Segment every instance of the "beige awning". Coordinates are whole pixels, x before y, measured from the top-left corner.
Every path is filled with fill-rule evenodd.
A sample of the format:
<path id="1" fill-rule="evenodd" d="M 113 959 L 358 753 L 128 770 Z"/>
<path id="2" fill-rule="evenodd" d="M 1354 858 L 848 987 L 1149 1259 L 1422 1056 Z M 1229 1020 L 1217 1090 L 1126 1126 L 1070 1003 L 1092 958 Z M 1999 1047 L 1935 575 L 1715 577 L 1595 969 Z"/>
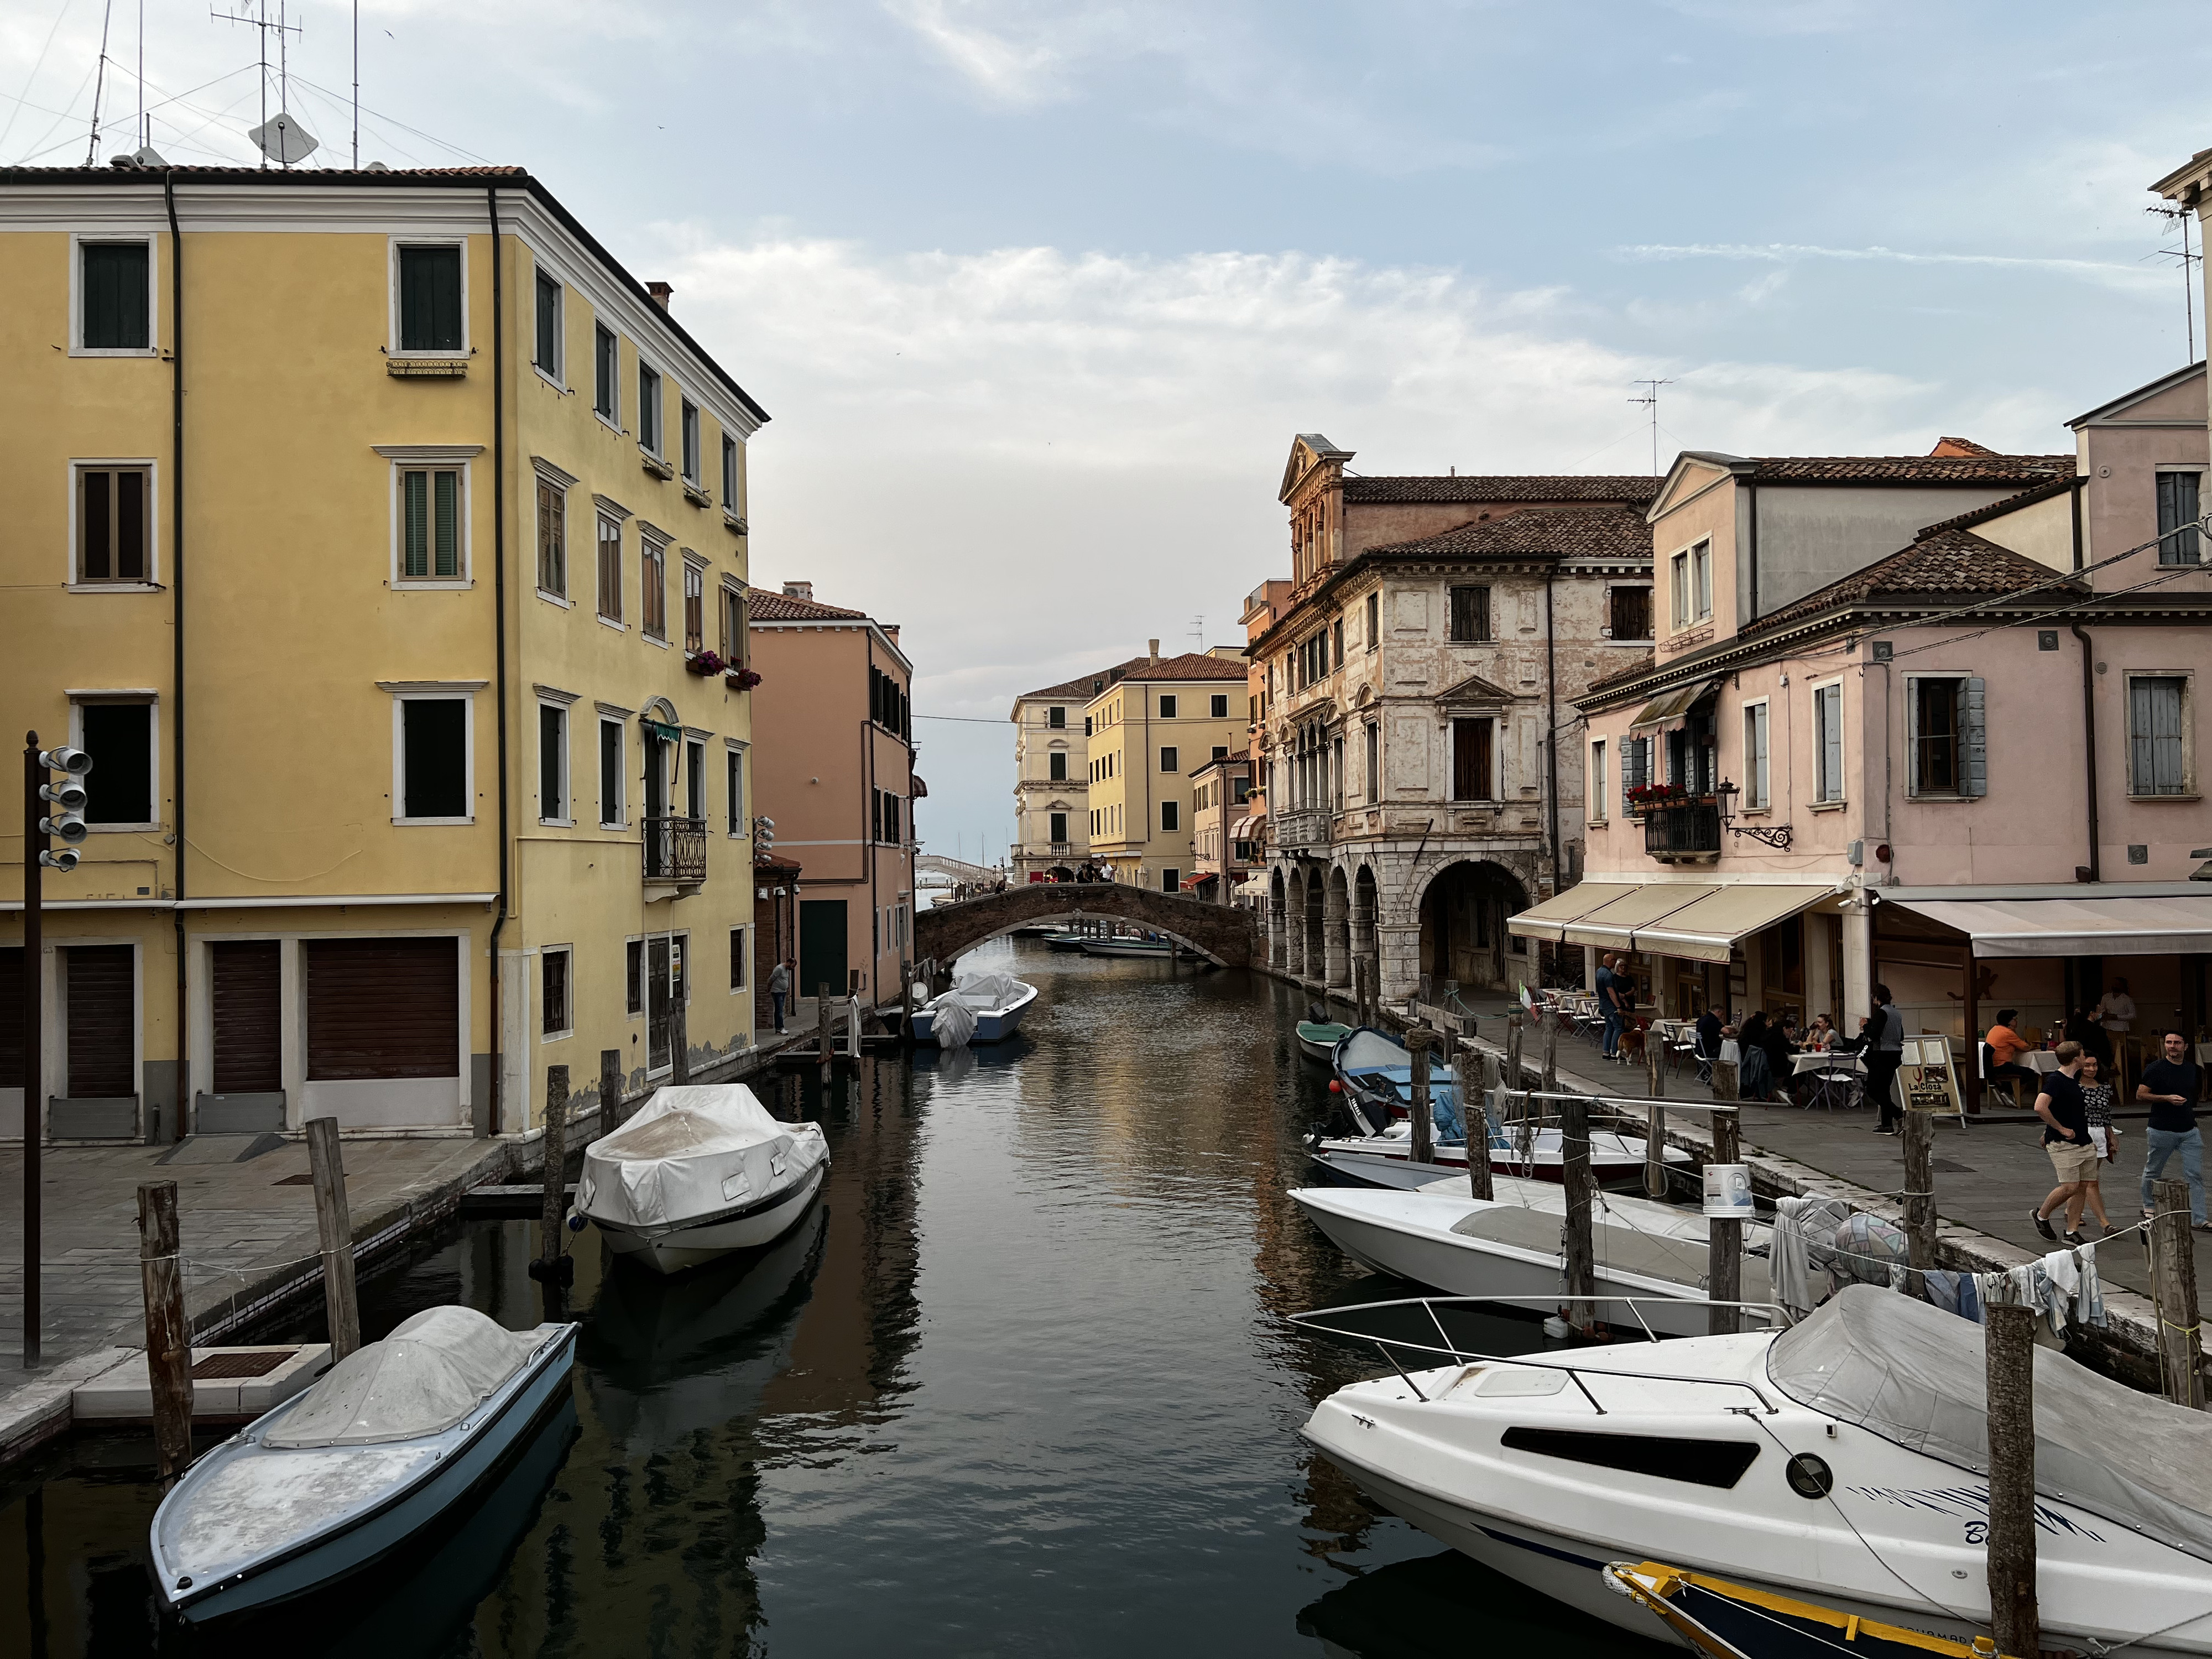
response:
<path id="1" fill-rule="evenodd" d="M 1585 882 L 1566 890 L 1541 902 L 1508 919 L 1506 931 L 1515 936 L 1559 942 L 1565 924 L 1638 889 L 1630 884 Z"/>
<path id="2" fill-rule="evenodd" d="M 1735 884 L 1723 887 L 1636 932 L 1635 948 L 1650 953 L 1707 962 L 1727 962 L 1738 941 L 1835 896 L 1833 885 Z"/>
<path id="3" fill-rule="evenodd" d="M 2100 896 L 2086 898 L 1987 901 L 1890 901 L 1917 915 L 1970 936 L 1976 957 L 1998 958 L 2212 952 L 2212 894 L 2173 897 Z"/>
<path id="4" fill-rule="evenodd" d="M 1717 690 L 1721 681 L 1717 678 L 1691 683 L 1663 694 L 1649 702 L 1631 724 L 1629 730 L 1638 731 L 1680 720 L 1686 715 L 1697 703 Z"/>
<path id="5" fill-rule="evenodd" d="M 1566 927 L 1563 937 L 1566 943 L 1595 945 L 1611 949 L 1632 949 L 1640 928 L 1717 890 L 1709 883 L 1668 883 L 1645 884 Z"/>

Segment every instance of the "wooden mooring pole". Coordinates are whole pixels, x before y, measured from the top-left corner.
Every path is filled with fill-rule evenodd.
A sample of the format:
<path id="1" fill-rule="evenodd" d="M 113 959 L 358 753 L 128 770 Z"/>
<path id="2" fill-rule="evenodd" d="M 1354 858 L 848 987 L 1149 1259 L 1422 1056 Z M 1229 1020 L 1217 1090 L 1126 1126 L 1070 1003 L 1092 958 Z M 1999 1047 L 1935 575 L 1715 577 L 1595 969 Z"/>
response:
<path id="1" fill-rule="evenodd" d="M 669 1035 L 671 1045 L 671 1085 L 676 1086 L 687 1086 L 690 1082 L 690 1066 L 688 1043 L 688 1024 L 684 1007 L 680 1001 L 671 1011 L 669 1020 Z M 564 1075 L 567 1067 L 560 1067 Z"/>
<path id="2" fill-rule="evenodd" d="M 1715 1219 L 1709 1221 L 1708 1297 L 1713 1305 L 1709 1308 L 1709 1332 L 1713 1334 L 1732 1334 L 1741 1329 L 1740 1308 L 1718 1305 L 1741 1299 L 1741 1239 L 1742 1224 L 1739 1221 Z M 1735 1164 L 1741 1161 L 1739 1114 L 1734 1110 L 1717 1110 L 1710 1115 L 1713 1163 Z"/>
<path id="3" fill-rule="evenodd" d="M 902 963 L 902 1048 L 910 1050 L 915 1047 L 915 1011 L 914 990 L 915 983 L 915 967 L 911 962 Z"/>
<path id="4" fill-rule="evenodd" d="M 1667 1195 L 1665 1121 L 1663 1060 L 1664 1048 L 1656 1032 L 1647 1031 L 1645 1044 L 1648 1108 L 1646 1127 L 1646 1155 L 1644 1180 L 1646 1194 L 1653 1200 L 1663 1200 Z"/>
<path id="5" fill-rule="evenodd" d="M 621 1123 L 623 1086 L 623 1053 L 618 1048 L 601 1050 L 599 1074 L 599 1121 L 602 1133 L 609 1133 Z"/>
<path id="6" fill-rule="evenodd" d="M 1565 1253 L 1565 1290 L 1571 1297 L 1587 1298 L 1595 1293 L 1595 1265 L 1592 1214 L 1595 1185 L 1590 1160 L 1590 1119 L 1588 1102 L 1577 1095 L 1561 1104 L 1562 1152 L 1566 1219 Z M 1572 1301 L 1564 1313 L 1570 1324 L 1586 1331 L 1596 1324 L 1596 1305 L 1586 1299 Z M 1546 1091 L 1553 1091 L 1548 1074 Z"/>
<path id="7" fill-rule="evenodd" d="M 1437 1034 L 1425 1024 L 1415 1024 L 1405 1033 L 1411 1064 L 1411 1158 L 1415 1164 L 1431 1164 L 1435 1162 L 1431 1080 L 1431 1051 L 1437 1042 Z"/>
<path id="8" fill-rule="evenodd" d="M 1476 1199 L 1488 1200 L 1495 1197 L 1489 1154 L 1490 1130 L 1487 1103 L 1501 1085 L 1502 1069 L 1498 1056 L 1478 1050 L 1470 1042 L 1464 1044 L 1456 1068 L 1462 1078 L 1461 1090 L 1465 1114 L 1471 1194 Z M 1479 1091 L 1468 1100 L 1470 1081 L 1479 1085 Z"/>
<path id="9" fill-rule="evenodd" d="M 2201 1324 L 2194 1261 L 2190 1192 L 2185 1181 L 2160 1179 L 2153 1182 L 2153 1218 L 2149 1228 L 2154 1304 L 2159 1323 L 2162 1393 L 2173 1402 L 2202 1411 L 2206 1402 L 2202 1353 Z"/>
<path id="10" fill-rule="evenodd" d="M 548 1066 L 542 1163 L 541 1257 L 529 1267 L 530 1274 L 551 1286 L 568 1283 L 574 1276 L 574 1260 L 562 1250 L 568 1200 L 565 1176 L 569 1076 L 567 1065 Z M 556 1292 L 549 1288 L 549 1310 Z"/>
<path id="11" fill-rule="evenodd" d="M 1933 1113 L 1912 1107 L 1905 1112 L 1901 1130 L 1904 1192 L 1901 1213 L 1908 1245 L 1908 1266 L 1914 1271 L 1908 1285 L 1912 1293 L 1921 1295 L 1924 1273 L 1936 1266 L 1936 1220 L 1933 1188 Z"/>
<path id="12" fill-rule="evenodd" d="M 191 1419 L 193 1395 L 190 1335 L 184 1309 L 176 1182 L 162 1182 L 143 1183 L 137 1189 L 146 1347 L 159 1474 L 165 1480 L 181 1474 L 191 1462 Z"/>
<path id="13" fill-rule="evenodd" d="M 2034 1308 L 1999 1304 L 1984 1308 L 1985 1383 L 1990 1460 L 1986 1574 L 1994 1640 L 1999 1655 L 2034 1656 L 2041 1651 L 2039 1609 L 2033 1377 Z"/>
<path id="14" fill-rule="evenodd" d="M 1522 1091 L 1527 1085 L 1522 1075 L 1522 1061 L 1526 1020 L 1522 1011 L 1516 1008 L 1509 1012 L 1504 1054 L 1504 1088 L 1514 1092 Z"/>
<path id="15" fill-rule="evenodd" d="M 1541 1059 L 1541 1091 L 1547 1095 L 1557 1093 L 1557 1057 L 1556 1051 L 1558 1031 L 1556 1019 L 1554 1016 L 1545 1018 L 1542 1026 L 1540 1050 Z"/>
<path id="16" fill-rule="evenodd" d="M 819 1064 L 825 1071 L 832 1066 L 834 1058 L 833 1046 L 831 987 L 830 981 L 823 981 L 817 988 L 817 1029 Z"/>
<path id="17" fill-rule="evenodd" d="M 323 1272 L 327 1328 L 333 1364 L 361 1346 L 349 1210 L 343 1165 L 339 1127 L 336 1116 L 325 1115 L 307 1119 L 306 1127 Z"/>

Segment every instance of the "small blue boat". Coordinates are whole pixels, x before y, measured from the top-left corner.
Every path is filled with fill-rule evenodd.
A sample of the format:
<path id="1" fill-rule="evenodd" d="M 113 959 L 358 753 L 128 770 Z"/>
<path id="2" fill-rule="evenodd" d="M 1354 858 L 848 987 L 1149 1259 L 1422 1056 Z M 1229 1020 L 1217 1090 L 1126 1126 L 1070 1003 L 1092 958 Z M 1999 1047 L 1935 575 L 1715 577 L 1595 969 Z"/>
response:
<path id="1" fill-rule="evenodd" d="M 1412 1099 L 1412 1054 L 1405 1044 L 1387 1032 L 1364 1026 L 1354 1029 L 1334 1045 L 1331 1062 L 1344 1099 L 1372 1134 L 1386 1131 L 1394 1117 L 1409 1115 Z M 1450 1066 L 1438 1059 L 1431 1060 L 1429 1074 L 1430 1098 L 1439 1139 L 1457 1142 L 1465 1140 L 1458 1078 Z"/>
<path id="2" fill-rule="evenodd" d="M 519 1455 L 534 1425 L 568 1396 L 579 1326 L 566 1322 L 510 1333 L 478 1311 L 451 1304 L 426 1310 L 338 1363 L 314 1384 L 198 1459 L 162 1501 L 149 1528 L 153 1574 L 167 1607 L 195 1623 L 301 1596 L 389 1556 Z"/>

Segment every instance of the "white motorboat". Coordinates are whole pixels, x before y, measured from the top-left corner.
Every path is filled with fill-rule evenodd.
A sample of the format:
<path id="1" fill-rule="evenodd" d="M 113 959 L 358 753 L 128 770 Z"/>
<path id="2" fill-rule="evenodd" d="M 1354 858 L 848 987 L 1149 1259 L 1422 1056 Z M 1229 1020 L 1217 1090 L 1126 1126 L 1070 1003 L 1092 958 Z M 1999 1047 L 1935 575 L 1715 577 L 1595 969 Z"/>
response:
<path id="1" fill-rule="evenodd" d="M 954 986 L 915 1012 L 915 1036 L 917 1042 L 936 1042 L 943 1048 L 958 1047 L 962 1042 L 990 1043 L 1012 1037 L 1038 994 L 1037 988 L 1002 971 L 956 973 Z"/>
<path id="2" fill-rule="evenodd" d="M 1494 1127 L 1491 1135 L 1490 1160 L 1494 1174 L 1560 1183 L 1564 1177 L 1564 1138 L 1559 1127 L 1527 1128 Z M 1647 1146 L 1645 1139 L 1595 1128 L 1589 1135 L 1591 1170 L 1599 1185 L 1610 1188 L 1638 1185 L 1642 1181 Z M 1402 1117 L 1376 1135 L 1326 1138 L 1319 1145 L 1323 1152 L 1401 1160 L 1411 1158 L 1411 1124 Z M 1462 1139 L 1435 1143 L 1432 1155 L 1437 1163 L 1464 1171 L 1468 1165 L 1467 1145 Z M 1687 1176 L 1692 1173 L 1695 1161 L 1681 1148 L 1668 1147 L 1664 1154 L 1668 1165 Z"/>
<path id="3" fill-rule="evenodd" d="M 360 1347 L 312 1385 L 199 1459 L 162 1500 L 149 1529 L 154 1576 L 168 1607 L 195 1621 L 297 1597 L 384 1559 L 507 1463 L 538 1419 L 568 1390 L 578 1326 L 554 1323 L 514 1334 L 471 1308 L 442 1305 L 412 1316 L 383 1340 Z"/>
<path id="4" fill-rule="evenodd" d="M 830 1162 L 825 1139 L 815 1123 L 783 1123 L 770 1115 L 745 1085 L 664 1086 L 627 1123 L 586 1148 L 574 1212 L 599 1228 L 617 1255 L 634 1256 L 662 1273 L 682 1271 L 736 1251 L 769 1244 L 796 1224 L 818 1192 Z"/>
<path id="5" fill-rule="evenodd" d="M 1100 957 L 1121 957 L 1160 959 L 1193 959 L 1197 953 L 1164 937 L 1116 936 L 1085 938 L 1080 946 L 1085 954 Z"/>
<path id="6" fill-rule="evenodd" d="M 1368 1267 L 1457 1296 L 1531 1297 L 1565 1289 L 1565 1190 L 1561 1185 L 1493 1176 L 1494 1200 L 1476 1200 L 1461 1178 L 1408 1190 L 1345 1186 L 1295 1189 L 1289 1194 L 1334 1243 Z M 1639 1298 L 1634 1303 L 1599 1303 L 1583 1311 L 1617 1328 L 1671 1335 L 1703 1334 L 1711 1328 L 1705 1281 L 1709 1259 L 1710 1225 L 1700 1213 L 1638 1199 L 1606 1194 L 1592 1208 L 1595 1295 Z M 1763 1304 L 1770 1299 L 1765 1261 L 1747 1255 L 1741 1261 L 1741 1301 Z"/>
<path id="7" fill-rule="evenodd" d="M 1500 1360 L 1457 1355 L 1449 1365 L 1348 1385 L 1322 1402 L 1303 1433 L 1386 1508 L 1477 1560 L 1565 1603 L 1638 1634 L 1651 1634 L 1650 1614 L 1604 1584 L 1609 1562 L 1662 1560 L 1771 1595 L 1807 1597 L 1843 1612 L 1962 1640 L 1987 1633 L 1988 1433 L 1982 1328 L 1887 1290 L 1854 1285 L 1789 1331 L 1632 1344 Z M 2034 1351 L 2039 1599 L 2045 1649 L 2212 1654 L 2212 1418 L 2100 1378 L 2056 1351 Z M 1300 1319 L 1342 1334 L 1352 1310 Z"/>

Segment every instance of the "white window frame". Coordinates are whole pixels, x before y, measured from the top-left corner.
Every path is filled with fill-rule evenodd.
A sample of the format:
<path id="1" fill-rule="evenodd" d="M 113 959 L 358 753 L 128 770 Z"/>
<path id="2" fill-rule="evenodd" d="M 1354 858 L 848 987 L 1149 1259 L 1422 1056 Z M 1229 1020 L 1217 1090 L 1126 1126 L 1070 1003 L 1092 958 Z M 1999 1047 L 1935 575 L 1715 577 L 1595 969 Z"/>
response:
<path id="1" fill-rule="evenodd" d="M 721 474 L 722 503 L 726 514 L 734 520 L 742 517 L 740 477 L 740 441 L 726 429 L 719 433 L 721 447 Z"/>
<path id="2" fill-rule="evenodd" d="M 1695 544 L 1688 550 L 1694 623 L 1710 620 L 1714 613 L 1711 542 L 1709 537 Z"/>
<path id="3" fill-rule="evenodd" d="M 638 447 L 643 453 L 665 465 L 665 405 L 668 380 L 666 374 L 640 349 L 636 354 L 635 370 L 639 388 L 636 437 Z M 647 445 L 646 431 L 647 403 L 642 379 L 648 373 L 653 377 L 657 419 L 653 444 Z"/>
<path id="4" fill-rule="evenodd" d="M 571 712 L 578 696 L 538 687 L 536 700 L 538 708 L 555 708 L 562 716 L 562 751 L 559 757 L 559 776 L 564 814 L 558 817 L 546 816 L 543 794 L 543 727 L 541 720 L 538 740 L 539 766 L 535 775 L 539 788 L 538 823 L 549 827 L 575 828 L 574 810 L 575 797 L 573 781 L 573 722 Z"/>
<path id="5" fill-rule="evenodd" d="M 161 263 L 161 238 L 155 234 L 126 232 L 109 233 L 78 232 L 70 234 L 69 249 L 69 356 L 84 358 L 154 359 L 162 356 Z M 82 246 L 87 243 L 106 245 L 143 243 L 148 247 L 149 346 L 143 349 L 86 348 L 81 343 L 83 337 Z"/>
<path id="6" fill-rule="evenodd" d="M 74 689 L 68 690 L 70 742 L 73 747 L 84 747 L 82 710 L 87 704 L 143 704 L 149 706 L 149 799 L 157 815 L 154 820 L 143 823 L 87 823 L 88 835 L 138 834 L 161 830 L 164 827 L 158 816 L 161 802 L 161 714 L 158 690 L 146 688 L 118 688 L 115 689 Z"/>
<path id="7" fill-rule="evenodd" d="M 574 603 L 565 586 L 573 577 L 573 538 L 569 532 L 574 515 L 568 498 L 580 480 L 542 457 L 532 456 L 535 482 L 553 487 L 562 497 L 562 562 L 563 591 L 556 592 L 536 585 L 538 597 L 562 609 L 572 609 Z M 531 549 L 533 580 L 536 584 L 537 525 L 533 520 Z M 597 561 L 597 525 L 594 521 L 592 544 L 594 565 L 594 603 L 596 607 Z M 531 502 L 536 507 L 536 493 L 533 489 Z"/>
<path id="8" fill-rule="evenodd" d="M 696 488 L 703 488 L 702 476 L 704 451 L 704 428 L 700 405 L 679 392 L 679 428 L 678 463 L 679 477 Z"/>
<path id="9" fill-rule="evenodd" d="M 156 457 L 112 458 L 76 457 L 65 463 L 66 521 L 63 580 L 65 590 L 73 593 L 144 593 L 160 591 L 161 464 Z M 146 579 L 135 582 L 79 580 L 76 564 L 82 494 L 79 474 L 83 470 L 145 469 L 148 473 Z"/>
<path id="10" fill-rule="evenodd" d="M 534 261 L 532 273 L 532 367 L 538 377 L 558 391 L 567 391 L 565 322 L 567 284 L 558 273 L 540 259 Z M 551 281 L 555 289 L 554 308 L 554 363 L 550 371 L 536 362 L 538 290 L 536 279 L 541 276 Z"/>
<path id="11" fill-rule="evenodd" d="M 1742 809 L 1746 814 L 1767 812 L 1772 807 L 1771 698 L 1759 697 L 1742 702 L 1742 770 L 1744 778 Z M 1755 746 L 1753 735 L 1754 720 L 1759 729 L 1759 742 Z"/>
<path id="12" fill-rule="evenodd" d="M 1159 827 L 1161 834 L 1180 834 L 1183 832 L 1182 819 L 1181 803 L 1173 799 L 1159 802 L 1162 821 Z M 1167 821 L 1170 815 L 1173 815 L 1175 822 L 1171 823 Z"/>
<path id="13" fill-rule="evenodd" d="M 1687 613 L 1690 600 L 1689 550 L 1685 548 L 1671 555 L 1668 562 L 1671 631 L 1680 631 L 1690 625 Z"/>
<path id="14" fill-rule="evenodd" d="M 594 734 L 593 764 L 599 825 L 601 829 L 617 830 L 630 828 L 627 793 L 629 761 L 627 732 L 629 711 L 617 712 L 603 704 L 595 706 L 599 719 Z M 622 793 L 615 804 L 617 816 L 610 819 L 606 811 L 608 803 L 605 795 L 605 774 L 601 757 L 605 730 L 612 726 L 618 734 L 616 775 Z"/>
<path id="15" fill-rule="evenodd" d="M 468 237 L 465 236 L 392 235 L 388 238 L 388 332 L 387 356 L 396 360 L 446 362 L 468 359 L 472 349 Z M 458 349 L 431 350 L 403 350 L 401 345 L 400 252 L 403 248 L 449 246 L 459 249 L 461 340 Z"/>
<path id="16" fill-rule="evenodd" d="M 744 769 L 744 757 L 749 745 L 744 740 L 725 738 L 724 784 L 725 787 L 725 814 L 729 822 L 726 832 L 728 839 L 743 841 L 750 839 L 750 788 Z M 738 811 L 730 813 L 729 787 L 730 766 L 736 764 L 738 791 Z"/>
<path id="17" fill-rule="evenodd" d="M 1601 738 L 1592 739 L 1589 745 L 1589 810 L 1587 820 L 1593 825 L 1601 825 L 1608 822 L 1607 797 L 1608 739 Z"/>
<path id="18" fill-rule="evenodd" d="M 538 952 L 539 962 L 536 988 L 538 1004 L 538 1018 L 535 1024 L 539 1029 L 536 1039 L 540 1043 L 550 1043 L 568 1040 L 574 1036 L 578 999 L 575 975 L 576 958 L 573 944 L 542 946 Z M 568 1006 L 565 1012 L 567 1023 L 562 1029 L 551 1032 L 543 1031 L 544 1012 L 544 959 L 561 955 L 568 959 L 565 975 Z"/>
<path id="19" fill-rule="evenodd" d="M 409 817 L 401 815 L 405 803 L 405 751 L 404 708 L 407 703 L 418 701 L 459 701 L 464 706 L 464 792 L 472 805 L 476 798 L 475 750 L 477 718 L 476 695 L 488 683 L 484 681 L 456 682 L 380 683 L 379 687 L 391 694 L 392 703 L 391 823 L 398 827 L 466 826 L 477 822 L 473 811 L 465 816 Z"/>
<path id="20" fill-rule="evenodd" d="M 612 432 L 626 435 L 622 423 L 623 405 L 622 397 L 622 337 L 620 331 L 611 326 L 602 318 L 595 317 L 592 343 L 593 402 L 591 407 L 594 419 Z M 603 413 L 598 407 L 598 356 L 599 337 L 604 331 L 614 343 L 612 371 L 610 379 L 612 409 Z"/>
<path id="21" fill-rule="evenodd" d="M 2127 799 L 2130 803 L 2154 804 L 2197 801 L 2201 799 L 2194 744 L 2196 703 L 2196 672 L 2191 668 L 2129 668 L 2123 672 L 2122 732 L 2128 746 L 2125 764 Z M 2182 682 L 2179 718 L 2183 790 L 2178 794 L 2137 793 L 2133 753 L 2132 685 L 2138 679 L 2161 679 L 2178 678 Z M 2168 566 L 2167 570 L 2212 568 L 2212 559 L 2199 566 Z"/>
<path id="22" fill-rule="evenodd" d="M 1840 677 L 1816 683 L 1808 688 L 1811 700 L 1815 774 L 1815 795 L 1810 809 L 1816 811 L 1840 808 L 1849 803 L 1847 745 L 1845 742 L 1843 680 Z M 1821 709 L 1823 696 L 1832 690 L 1835 694 L 1836 715 L 1839 726 L 1837 793 L 1831 796 L 1820 793 L 1826 784 L 1826 734 L 1822 723 Z"/>
<path id="23" fill-rule="evenodd" d="M 461 591 L 473 587 L 473 525 L 474 506 L 472 459 L 483 453 L 482 445 L 376 445 L 374 450 L 390 463 L 389 508 L 391 522 L 387 586 L 396 591 Z M 417 470 L 434 471 L 456 469 L 460 475 L 459 574 L 456 577 L 404 577 L 404 472 Z"/>
<path id="24" fill-rule="evenodd" d="M 671 553 L 677 550 L 673 538 L 642 519 L 637 520 L 640 531 L 637 565 L 640 602 L 638 629 L 642 642 L 665 650 L 672 648 L 667 590 Z M 654 636 L 647 627 L 646 583 L 648 552 L 657 553 L 661 573 L 661 634 Z M 681 620 L 679 589 L 677 623 L 680 629 Z"/>

